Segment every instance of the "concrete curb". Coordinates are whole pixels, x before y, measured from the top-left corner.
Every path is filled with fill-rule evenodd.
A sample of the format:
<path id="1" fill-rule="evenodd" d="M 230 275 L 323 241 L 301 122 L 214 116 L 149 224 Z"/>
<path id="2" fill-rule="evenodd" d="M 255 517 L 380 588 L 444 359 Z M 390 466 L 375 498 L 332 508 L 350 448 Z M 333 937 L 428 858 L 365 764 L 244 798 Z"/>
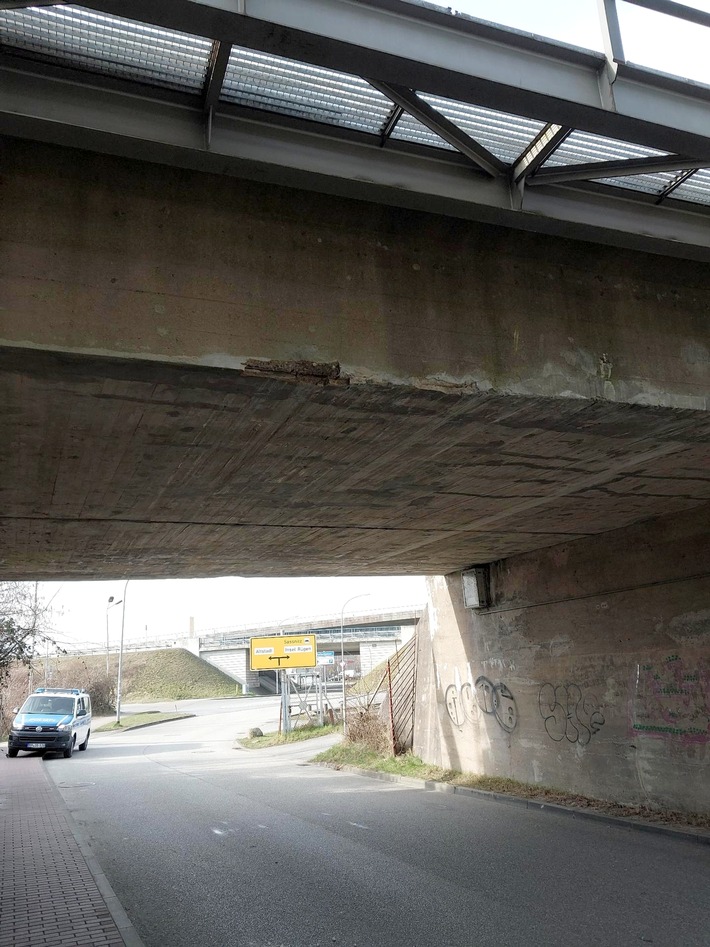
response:
<path id="1" fill-rule="evenodd" d="M 143 728 L 150 727 L 183 719 L 194 718 L 196 714 L 187 713 L 165 720 L 151 721 L 126 727 L 119 730 L 103 730 L 99 728 L 91 733 L 104 735 L 114 733 L 124 733 Z"/>
<path id="2" fill-rule="evenodd" d="M 637 830 L 679 838 L 694 843 L 710 845 L 710 832 L 690 827 L 686 829 L 672 827 L 657 823 L 638 821 L 634 819 L 608 815 L 590 810 L 581 809 L 499 793 L 466 787 L 455 786 L 450 784 L 370 770 L 348 765 L 332 764 L 325 762 L 316 764 L 354 774 L 389 782 L 394 782 L 425 790 L 462 795 L 524 808 L 548 812 L 574 818 L 584 819 L 621 828 Z"/>
<path id="3" fill-rule="evenodd" d="M 69 812 L 69 826 L 82 855 L 113 920 L 123 940 L 126 947 L 145 947 L 144 943 L 138 934 L 91 849 L 90 842 L 85 833 L 77 823 L 72 812 L 67 805 L 59 789 L 50 775 L 46 774 L 51 791 L 55 793 L 64 809 Z"/>

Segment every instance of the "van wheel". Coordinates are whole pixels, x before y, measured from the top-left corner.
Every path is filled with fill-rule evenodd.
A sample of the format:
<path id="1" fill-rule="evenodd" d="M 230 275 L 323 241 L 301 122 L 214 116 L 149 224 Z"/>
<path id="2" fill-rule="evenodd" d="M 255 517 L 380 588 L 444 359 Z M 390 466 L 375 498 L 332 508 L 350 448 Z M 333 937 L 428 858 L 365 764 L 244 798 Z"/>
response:
<path id="1" fill-rule="evenodd" d="M 74 746 L 75 736 L 70 744 L 67 748 L 63 750 L 63 754 L 64 758 L 71 758 L 73 752 Z"/>
<path id="2" fill-rule="evenodd" d="M 79 744 L 79 750 L 84 752 L 87 748 L 89 743 L 90 732 L 92 732 L 89 730 L 86 737 L 85 741 L 81 744 Z"/>
<path id="3" fill-rule="evenodd" d="M 8 758 L 13 758 L 17 757 L 18 753 L 18 749 L 16 748 L 8 748 L 7 753 Z"/>

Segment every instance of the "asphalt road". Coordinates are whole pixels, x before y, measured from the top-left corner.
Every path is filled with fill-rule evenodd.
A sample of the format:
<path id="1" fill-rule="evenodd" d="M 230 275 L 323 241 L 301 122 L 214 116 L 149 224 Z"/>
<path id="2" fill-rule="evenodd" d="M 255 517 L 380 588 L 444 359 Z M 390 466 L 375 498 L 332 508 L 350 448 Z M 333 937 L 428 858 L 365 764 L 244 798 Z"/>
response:
<path id="1" fill-rule="evenodd" d="M 508 947 L 631 947 L 635 945 L 706 947 L 710 944 L 710 846 L 459 796 L 430 792 L 308 765 L 307 761 L 328 738 L 271 750 L 251 751 L 233 749 L 233 738 L 255 724 L 270 730 L 277 719 L 277 700 L 253 700 L 198 705 L 199 717 L 127 733 L 94 736 L 88 751 L 67 759 L 47 757 L 46 765 L 147 947 Z"/>

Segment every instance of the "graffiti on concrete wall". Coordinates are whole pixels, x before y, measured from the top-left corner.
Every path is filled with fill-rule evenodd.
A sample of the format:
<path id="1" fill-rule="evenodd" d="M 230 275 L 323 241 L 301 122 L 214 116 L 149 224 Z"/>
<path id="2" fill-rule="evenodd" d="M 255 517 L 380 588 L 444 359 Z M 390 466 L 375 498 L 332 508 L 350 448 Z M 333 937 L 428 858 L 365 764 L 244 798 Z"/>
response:
<path id="1" fill-rule="evenodd" d="M 631 713 L 631 726 L 633 731 L 679 741 L 685 744 L 704 744 L 710 742 L 710 662 L 702 658 L 690 662 L 673 653 L 655 662 L 640 664 L 637 668 L 634 697 Z"/>
<path id="2" fill-rule="evenodd" d="M 456 726 L 461 728 L 466 721 L 473 721 L 475 714 L 472 686 L 468 681 L 460 686 L 453 684 L 448 687 L 445 694 L 445 701 L 448 714 L 452 722 Z"/>
<path id="3" fill-rule="evenodd" d="M 477 708 L 484 713 L 494 717 L 503 730 L 509 733 L 513 731 L 517 725 L 518 715 L 515 699 L 509 688 L 501 682 L 495 684 L 486 677 L 480 675 L 473 684 L 466 682 L 459 686 L 455 684 L 449 685 L 445 693 L 445 702 L 448 715 L 454 725 L 460 728 L 467 720 L 472 722 L 475 718 Z"/>
<path id="4" fill-rule="evenodd" d="M 605 722 L 599 703 L 593 695 L 585 695 L 576 683 L 554 685 L 546 682 L 540 688 L 538 700 L 540 713 L 544 721 L 545 729 L 552 740 L 559 742 L 564 740 L 584 746 L 589 743 L 593 735 L 599 731 Z"/>
<path id="5" fill-rule="evenodd" d="M 512 732 L 517 725 L 518 715 L 515 699 L 509 688 L 501 682 L 494 684 L 486 677 L 480 675 L 475 682 L 475 689 L 477 705 L 484 713 L 493 715 L 501 727 L 507 732 Z"/>

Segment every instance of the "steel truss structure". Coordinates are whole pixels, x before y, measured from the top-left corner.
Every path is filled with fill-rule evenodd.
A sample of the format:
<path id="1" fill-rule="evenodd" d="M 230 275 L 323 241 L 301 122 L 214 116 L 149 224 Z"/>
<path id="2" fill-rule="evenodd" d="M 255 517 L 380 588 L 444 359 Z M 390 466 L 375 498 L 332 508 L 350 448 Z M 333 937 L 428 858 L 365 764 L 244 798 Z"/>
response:
<path id="1" fill-rule="evenodd" d="M 633 65 L 625 59 L 615 0 L 598 0 L 606 54 L 572 47 L 454 13 L 416 0 L 87 0 L 81 5 L 0 0 L 0 133 L 329 192 L 505 225 L 703 260 L 710 259 L 710 87 Z M 710 15 L 671 0 L 624 0 L 709 28 Z"/>

